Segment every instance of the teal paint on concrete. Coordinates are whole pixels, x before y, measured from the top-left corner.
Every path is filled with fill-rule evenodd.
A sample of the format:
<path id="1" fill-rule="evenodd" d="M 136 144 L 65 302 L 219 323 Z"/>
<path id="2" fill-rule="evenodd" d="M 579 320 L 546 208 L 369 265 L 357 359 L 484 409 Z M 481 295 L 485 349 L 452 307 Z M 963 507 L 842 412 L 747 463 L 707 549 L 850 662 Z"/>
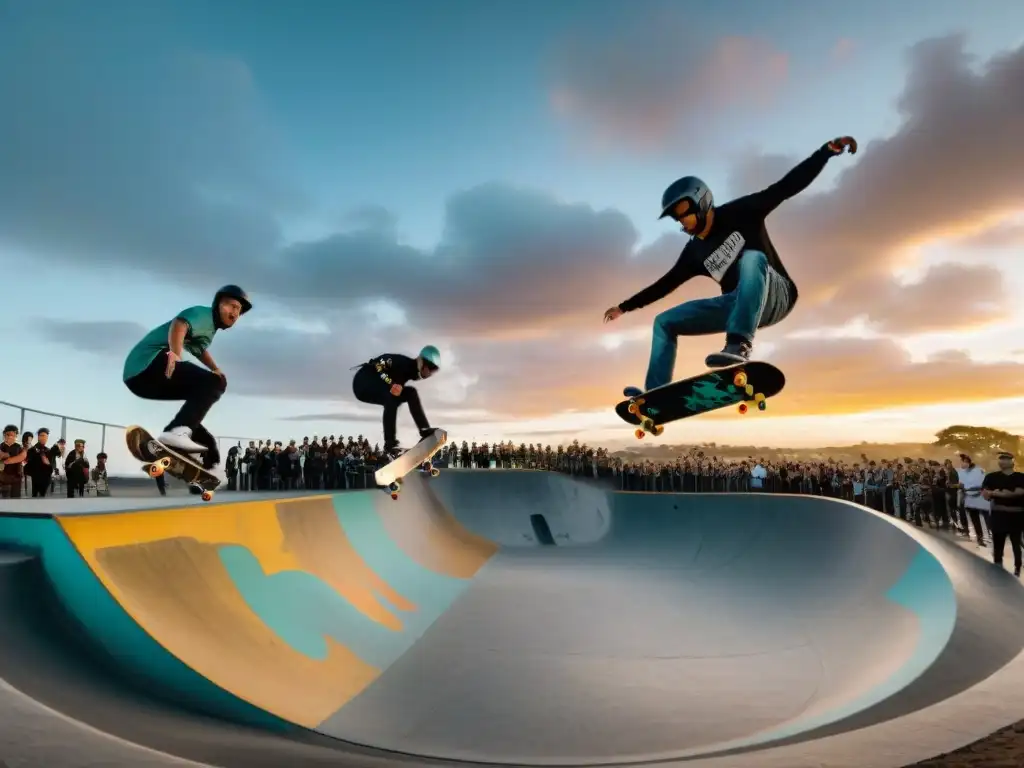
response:
<path id="1" fill-rule="evenodd" d="M 415 630 L 416 615 L 391 609 L 404 625 L 405 631 L 395 631 L 367 617 L 326 583 L 313 574 L 297 571 L 287 571 L 268 576 L 258 561 L 247 548 L 236 545 L 225 545 L 220 550 L 221 561 L 246 604 L 263 622 L 294 650 L 316 660 L 326 660 L 328 652 L 326 638 L 330 637 L 351 650 L 363 661 L 383 670 L 402 654 L 421 633 Z"/>
<path id="2" fill-rule="evenodd" d="M 339 521 L 353 547 L 373 571 L 419 607 L 419 614 L 429 618 L 423 630 L 447 609 L 471 584 L 472 579 L 462 579 L 439 574 L 423 567 L 410 558 L 389 536 L 375 506 L 378 501 L 370 494 L 355 496 L 335 494 L 333 501 Z M 381 493 L 378 498 L 387 498 Z"/>
<path id="3" fill-rule="evenodd" d="M 907 687 L 933 664 L 945 648 L 953 632 L 957 616 L 956 594 L 948 575 L 936 558 L 920 546 L 918 551 L 902 576 L 886 593 L 886 598 L 915 614 L 919 624 L 918 640 L 911 657 L 888 678 L 860 696 L 844 701 L 842 705 L 816 716 L 797 719 L 783 727 L 760 734 L 755 737 L 719 745 L 723 749 L 752 745 L 783 739 L 842 720 L 881 702 Z"/>
<path id="4" fill-rule="evenodd" d="M 225 545 L 220 548 L 221 561 L 246 604 L 263 622 L 293 649 L 313 659 L 325 660 L 328 652 L 326 638 L 330 637 L 349 649 L 363 661 L 383 671 L 387 669 L 414 644 L 466 588 L 470 582 L 437 574 L 412 561 L 389 537 L 374 507 L 374 500 L 369 493 L 333 494 L 332 500 L 340 523 L 355 550 L 371 569 L 400 594 L 418 607 L 410 613 L 391 605 L 383 594 L 376 598 L 402 622 L 402 631 L 395 631 L 369 618 L 317 576 L 306 572 L 290 571 L 268 576 L 248 548 L 237 545 Z"/>
<path id="5" fill-rule="evenodd" d="M 98 645 L 132 673 L 147 681 L 153 690 L 184 704 L 227 719 L 278 731 L 292 730 L 295 726 L 245 702 L 219 687 L 194 671 L 161 646 L 128 615 L 96 577 L 57 522 L 51 518 L 17 518 L 0 516 L 0 544 L 33 552 L 40 556 L 45 570 L 60 600 Z"/>

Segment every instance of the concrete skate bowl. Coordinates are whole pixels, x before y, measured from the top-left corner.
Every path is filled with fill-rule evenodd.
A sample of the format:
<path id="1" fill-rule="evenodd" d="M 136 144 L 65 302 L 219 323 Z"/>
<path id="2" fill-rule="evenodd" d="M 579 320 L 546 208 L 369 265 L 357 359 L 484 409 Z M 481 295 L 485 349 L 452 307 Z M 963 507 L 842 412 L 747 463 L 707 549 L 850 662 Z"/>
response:
<path id="1" fill-rule="evenodd" d="M 125 740 L 212 765 L 314 765 L 451 762 L 527 765 L 618 765 L 665 761 L 700 766 L 900 765 L 960 746 L 1019 718 L 1024 709 L 1017 657 L 1024 644 L 1024 599 L 1018 582 L 961 548 L 850 504 L 796 496 L 609 493 L 599 486 L 540 471 L 450 471 L 433 480 L 411 477 L 399 502 L 378 491 L 267 498 L 253 495 L 210 505 L 100 500 L 113 510 L 71 514 L 61 501 L 48 514 L 0 517 L 0 540 L 7 549 L 0 675 L 27 696 Z M 9 502 L 3 510 L 26 513 L 31 502 Z"/>

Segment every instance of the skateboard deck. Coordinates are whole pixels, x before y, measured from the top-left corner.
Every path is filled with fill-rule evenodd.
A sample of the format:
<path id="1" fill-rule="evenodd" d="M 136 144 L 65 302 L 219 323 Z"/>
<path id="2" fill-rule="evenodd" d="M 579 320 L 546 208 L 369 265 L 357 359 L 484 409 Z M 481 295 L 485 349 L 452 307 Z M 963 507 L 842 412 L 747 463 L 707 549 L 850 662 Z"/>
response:
<path id="1" fill-rule="evenodd" d="M 734 405 L 742 415 L 755 406 L 762 411 L 766 410 L 767 399 L 779 393 L 785 387 L 785 376 L 781 370 L 766 362 L 749 362 L 718 369 L 713 369 L 689 378 L 677 381 L 624 400 L 615 406 L 616 413 L 626 422 L 640 427 L 634 433 L 639 440 L 649 433 L 660 436 L 665 424 Z"/>
<path id="2" fill-rule="evenodd" d="M 143 469 L 152 477 L 159 477 L 165 473 L 182 480 L 201 493 L 203 501 L 210 501 L 221 480 L 197 463 L 159 442 L 145 429 L 135 424 L 126 428 L 126 442 L 128 449 L 134 457 L 143 462 Z"/>
<path id="3" fill-rule="evenodd" d="M 432 433 L 423 438 L 409 450 L 399 456 L 391 462 L 375 472 L 375 480 L 379 486 L 386 487 L 393 499 L 397 500 L 401 489 L 401 484 L 404 477 L 415 469 L 430 473 L 434 477 L 439 475 L 440 471 L 432 465 L 431 458 L 447 443 L 447 433 L 441 429 L 435 429 Z"/>

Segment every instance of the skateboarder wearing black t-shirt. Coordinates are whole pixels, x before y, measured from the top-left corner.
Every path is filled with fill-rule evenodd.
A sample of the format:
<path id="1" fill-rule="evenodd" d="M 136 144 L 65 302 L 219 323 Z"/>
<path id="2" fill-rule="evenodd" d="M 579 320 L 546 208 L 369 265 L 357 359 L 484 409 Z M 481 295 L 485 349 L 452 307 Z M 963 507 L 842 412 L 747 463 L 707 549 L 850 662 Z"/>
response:
<path id="1" fill-rule="evenodd" d="M 714 369 L 748 361 L 757 329 L 776 324 L 788 315 L 797 301 L 797 289 L 778 256 L 765 227 L 765 218 L 786 200 L 805 190 L 818 176 L 829 159 L 846 151 L 857 152 L 857 142 L 847 135 L 828 142 L 779 181 L 761 191 L 715 207 L 710 188 L 698 177 L 688 176 L 673 182 L 662 195 L 662 216 L 675 219 L 690 238 L 675 265 L 658 281 L 603 314 L 605 323 L 660 300 L 695 276 L 708 276 L 720 284 L 721 296 L 687 302 L 663 312 L 655 318 L 651 354 L 643 392 L 672 382 L 678 336 L 726 333 L 725 349 L 706 358 L 706 365 Z M 624 388 L 625 397 L 633 397 L 642 391 L 634 386 Z"/>
<path id="2" fill-rule="evenodd" d="M 389 459 L 397 458 L 403 451 L 397 439 L 397 410 L 402 403 L 407 404 L 422 439 L 433 432 L 419 399 L 417 389 L 407 383 L 411 381 L 428 379 L 440 369 L 440 352 L 436 347 L 429 345 L 423 348 L 417 357 L 413 358 L 401 354 L 391 353 L 380 355 L 360 365 L 353 379 L 353 393 L 358 401 L 383 406 L 384 452 Z"/>
<path id="3" fill-rule="evenodd" d="M 1014 456 L 1008 452 L 999 453 L 999 471 L 986 474 L 982 483 L 982 496 L 991 502 L 993 562 L 1001 566 L 1006 539 L 1009 538 L 1014 559 L 1014 575 L 1019 577 L 1022 566 L 1022 534 L 1024 534 L 1024 474 L 1014 470 Z"/>

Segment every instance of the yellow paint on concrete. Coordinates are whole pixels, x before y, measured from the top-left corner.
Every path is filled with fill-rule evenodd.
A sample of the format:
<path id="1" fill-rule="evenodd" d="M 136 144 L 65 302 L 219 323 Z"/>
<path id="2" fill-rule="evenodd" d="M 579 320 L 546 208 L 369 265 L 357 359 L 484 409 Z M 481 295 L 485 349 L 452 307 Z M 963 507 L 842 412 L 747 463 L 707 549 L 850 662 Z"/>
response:
<path id="1" fill-rule="evenodd" d="M 313 729 L 374 681 L 381 672 L 329 637 L 325 639 L 328 649 L 326 660 L 315 660 L 293 649 L 275 633 L 246 605 L 220 560 L 217 546 L 200 542 L 193 538 L 179 537 L 96 550 L 91 564 L 122 606 L 154 639 L 188 666 L 230 693 L 289 722 Z M 144 527 L 143 515 L 136 523 Z"/>
<path id="2" fill-rule="evenodd" d="M 243 546 L 251 552 L 268 576 L 287 571 L 307 572 L 321 578 L 368 617 L 395 631 L 402 630 L 402 620 L 381 601 L 381 595 L 403 611 L 415 610 L 415 606 L 378 577 L 352 547 L 338 521 L 331 498 L 327 495 L 278 501 L 259 501 L 92 516 L 62 517 L 59 522 L 86 559 L 97 549 L 124 546 L 184 537 L 206 544 Z M 295 515 L 287 511 L 292 508 L 301 514 L 316 514 L 318 522 L 316 526 L 290 525 L 287 531 L 281 522 L 282 516 L 294 521 Z M 337 548 L 334 561 L 323 557 L 315 542 L 320 539 L 330 540 Z M 316 553 L 306 562 L 301 554 L 305 553 Z"/>
<path id="3" fill-rule="evenodd" d="M 57 519 L 78 551 L 112 596 L 151 637 L 191 668 L 239 698 L 291 722 L 313 728 L 374 682 L 381 672 L 331 638 L 325 638 L 328 649 L 326 660 L 314 660 L 292 649 L 248 607 L 220 560 L 219 547 L 229 545 L 245 546 L 268 576 L 293 570 L 316 576 L 369 618 L 396 632 L 404 627 L 396 611 L 415 611 L 418 607 L 375 573 L 358 553 L 339 522 L 331 495 L 320 495 L 281 500 L 264 500 L 120 513 L 63 517 Z M 458 578 L 470 578 L 497 550 L 497 546 L 467 532 L 447 512 L 410 504 L 386 506 L 389 536 L 400 530 L 398 517 L 404 517 L 407 529 L 395 542 L 426 568 Z"/>

